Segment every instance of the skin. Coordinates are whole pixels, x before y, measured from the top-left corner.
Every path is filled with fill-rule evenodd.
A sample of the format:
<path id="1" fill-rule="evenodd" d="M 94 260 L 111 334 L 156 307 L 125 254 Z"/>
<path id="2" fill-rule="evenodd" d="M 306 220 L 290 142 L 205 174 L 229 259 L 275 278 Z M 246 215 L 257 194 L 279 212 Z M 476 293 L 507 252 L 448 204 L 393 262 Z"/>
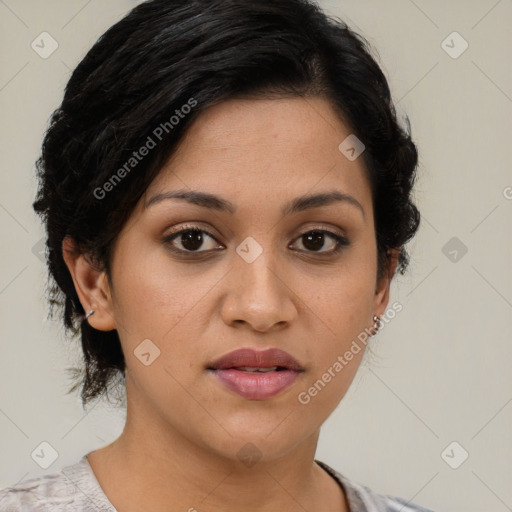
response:
<path id="1" fill-rule="evenodd" d="M 306 406 L 300 403 L 297 396 L 316 382 L 363 331 L 373 327 L 373 315 L 383 315 L 388 304 L 390 282 L 396 268 L 398 251 L 391 251 L 389 273 L 377 279 L 377 257 L 371 194 L 362 157 L 350 162 L 337 147 L 351 132 L 325 99 L 313 98 L 230 100 L 208 109 L 192 124 L 179 148 L 147 190 L 116 241 L 110 278 L 89 264 L 87 258 L 73 250 L 73 240 L 64 240 L 63 253 L 85 311 L 96 310 L 87 321 L 98 330 L 118 329 L 126 361 L 127 419 L 122 435 L 111 444 L 89 454 L 88 460 L 103 490 L 119 512 L 164 511 L 342 511 L 348 510 L 345 495 L 334 479 L 314 462 L 320 427 L 341 401 L 354 377 L 364 352 L 360 351 Z M 260 350 L 275 346 L 290 353 L 306 368 L 292 386 L 269 400 L 247 400 L 225 388 L 205 369 L 210 362 L 242 346 Z M 234 203 L 235 214 L 217 211 L 172 198 L 143 207 L 156 194 L 181 189 L 212 193 Z M 281 207 L 298 196 L 334 190 L 348 194 L 359 202 L 363 211 L 345 200 L 282 216 Z M 203 234 L 202 253 L 179 257 L 168 248 L 187 250 L 180 235 L 165 243 L 162 238 L 189 225 L 208 230 L 215 238 Z M 330 255 L 337 242 L 328 235 L 315 247 L 302 236 L 315 228 L 346 236 L 351 244 Z M 264 251 L 253 263 L 247 263 L 235 250 L 250 235 Z M 159 348 L 161 355 L 146 367 L 133 352 L 147 338 Z M 249 468 L 236 453 L 249 442 L 261 453 L 261 459 Z"/>

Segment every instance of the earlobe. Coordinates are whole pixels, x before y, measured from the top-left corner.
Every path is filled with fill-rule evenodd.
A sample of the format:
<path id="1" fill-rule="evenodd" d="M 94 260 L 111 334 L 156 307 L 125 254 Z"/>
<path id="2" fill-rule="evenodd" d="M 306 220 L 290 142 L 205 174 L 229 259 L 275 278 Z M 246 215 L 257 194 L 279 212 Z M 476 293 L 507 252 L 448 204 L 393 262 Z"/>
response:
<path id="1" fill-rule="evenodd" d="M 383 315 L 389 301 L 390 285 L 397 268 L 400 253 L 400 249 L 390 249 L 387 253 L 387 267 L 381 277 L 377 279 L 375 294 L 374 310 L 376 315 L 381 316 Z"/>
<path id="2" fill-rule="evenodd" d="M 111 295 L 109 283 L 105 272 L 95 267 L 87 257 L 77 249 L 73 239 L 69 237 L 65 237 L 62 244 L 62 253 L 65 262 L 71 275 L 77 294 L 86 314 L 94 309 L 94 314 L 89 316 L 86 321 L 96 329 L 104 331 L 110 331 L 116 328 L 115 320 L 113 316 Z"/>

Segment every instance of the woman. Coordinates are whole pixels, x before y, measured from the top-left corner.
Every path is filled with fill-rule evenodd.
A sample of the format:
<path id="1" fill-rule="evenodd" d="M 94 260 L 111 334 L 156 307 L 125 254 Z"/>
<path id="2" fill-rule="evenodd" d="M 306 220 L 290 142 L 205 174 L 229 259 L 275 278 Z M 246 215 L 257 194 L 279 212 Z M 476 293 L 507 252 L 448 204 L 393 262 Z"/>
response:
<path id="1" fill-rule="evenodd" d="M 375 334 L 388 307 L 390 282 L 397 271 L 403 273 L 409 261 L 404 245 L 417 231 L 420 216 L 410 197 L 418 161 L 415 145 L 397 122 L 387 82 L 362 38 L 306 0 L 245 1 L 155 0 L 142 3 L 104 34 L 71 75 L 61 107 L 54 113 L 38 165 L 40 186 L 34 207 L 46 223 L 52 303 L 62 302 L 65 327 L 80 333 L 85 364 L 81 393 L 83 404 L 108 392 L 117 382 L 126 387 L 127 422 L 119 438 L 60 471 L 0 491 L 0 509 L 13 511 L 275 511 L 426 511 L 401 499 L 377 494 L 314 459 L 320 428 L 346 393 L 362 359 L 368 338 Z"/>

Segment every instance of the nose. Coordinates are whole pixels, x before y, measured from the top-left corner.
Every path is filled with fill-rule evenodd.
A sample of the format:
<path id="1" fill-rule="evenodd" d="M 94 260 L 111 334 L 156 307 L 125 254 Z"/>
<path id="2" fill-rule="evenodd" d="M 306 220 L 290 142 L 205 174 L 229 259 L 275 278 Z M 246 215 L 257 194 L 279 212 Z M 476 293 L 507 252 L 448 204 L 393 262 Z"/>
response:
<path id="1" fill-rule="evenodd" d="M 222 319 L 227 325 L 235 327 L 244 325 L 260 333 L 283 329 L 297 317 L 298 313 L 294 300 L 293 283 L 289 283 L 283 270 L 267 257 L 264 251 L 254 262 L 248 263 L 240 258 L 234 263 L 234 267 L 228 275 L 226 285 L 228 289 L 221 310 Z"/>

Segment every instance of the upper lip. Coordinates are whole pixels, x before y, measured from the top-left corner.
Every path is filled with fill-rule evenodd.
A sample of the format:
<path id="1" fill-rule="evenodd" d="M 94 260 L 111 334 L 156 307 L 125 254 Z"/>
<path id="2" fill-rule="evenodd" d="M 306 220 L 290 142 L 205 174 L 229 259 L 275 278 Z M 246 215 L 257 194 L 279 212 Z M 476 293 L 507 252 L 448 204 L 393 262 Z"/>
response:
<path id="1" fill-rule="evenodd" d="M 285 351 L 276 348 L 272 348 L 261 351 L 257 351 L 249 348 L 243 348 L 231 352 L 221 357 L 214 362 L 208 365 L 208 369 L 225 369 L 241 367 L 269 368 L 275 366 L 297 371 L 304 371 L 304 368 L 300 365 L 298 361 Z"/>

